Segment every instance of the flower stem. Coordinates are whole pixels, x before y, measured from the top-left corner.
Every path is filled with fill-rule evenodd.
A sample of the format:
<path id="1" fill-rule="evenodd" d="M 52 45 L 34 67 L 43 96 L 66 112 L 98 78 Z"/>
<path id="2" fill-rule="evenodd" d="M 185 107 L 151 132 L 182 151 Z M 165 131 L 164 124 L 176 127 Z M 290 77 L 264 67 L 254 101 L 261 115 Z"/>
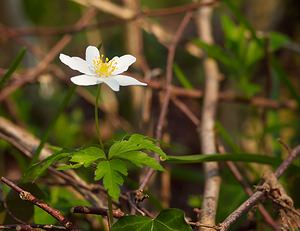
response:
<path id="1" fill-rule="evenodd" d="M 96 129 L 99 142 L 100 145 L 103 150 L 104 148 L 104 147 L 101 137 L 100 129 L 99 128 L 99 124 L 98 109 L 99 104 L 100 92 L 101 85 L 98 85 L 96 96 L 95 109 L 95 117 Z"/>
<path id="2" fill-rule="evenodd" d="M 108 217 L 109 223 L 109 227 L 110 229 L 113 224 L 114 223 L 113 216 L 112 200 L 109 194 L 107 192 L 108 211 Z"/>
<path id="3" fill-rule="evenodd" d="M 96 96 L 95 109 L 95 119 L 97 134 L 100 145 L 103 150 L 104 148 L 104 146 L 101 137 L 101 135 L 99 127 L 99 118 L 98 111 L 100 95 L 100 91 L 101 85 L 98 85 Z M 112 204 L 112 200 L 110 196 L 107 191 L 107 195 L 108 211 L 108 216 L 109 230 L 110 230 L 113 223 L 113 215 Z"/>

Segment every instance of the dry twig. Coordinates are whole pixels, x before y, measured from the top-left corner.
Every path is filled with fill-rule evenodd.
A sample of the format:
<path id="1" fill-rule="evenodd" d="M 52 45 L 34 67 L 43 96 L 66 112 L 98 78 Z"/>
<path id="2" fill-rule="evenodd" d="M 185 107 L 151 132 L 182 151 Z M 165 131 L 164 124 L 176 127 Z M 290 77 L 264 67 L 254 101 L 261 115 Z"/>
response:
<path id="1" fill-rule="evenodd" d="M 184 17 L 177 30 L 173 41 L 170 45 L 168 49 L 167 65 L 166 70 L 166 80 L 165 87 L 166 91 L 164 97 L 162 107 L 160 113 L 156 130 L 155 138 L 159 140 L 161 139 L 162 135 L 162 131 L 166 116 L 167 116 L 167 112 L 169 103 L 171 96 L 171 88 L 173 75 L 172 70 L 177 45 L 182 35 L 192 16 L 192 12 L 188 12 Z M 146 175 L 139 188 L 139 190 L 143 190 L 145 188 L 154 172 L 153 168 L 149 170 L 146 174 Z"/>
<path id="2" fill-rule="evenodd" d="M 247 212 L 263 198 L 265 194 L 263 191 L 256 191 L 253 195 L 242 204 L 233 212 L 221 223 L 219 225 L 220 231 L 224 231 L 228 230 L 230 226 L 236 222 L 241 216 Z M 296 146 L 289 155 L 287 159 L 283 161 L 279 167 L 276 170 L 274 174 L 275 177 L 278 178 L 283 174 L 292 163 L 300 154 L 300 146 Z"/>
<path id="3" fill-rule="evenodd" d="M 204 154 L 211 154 L 216 153 L 216 149 L 214 129 L 215 117 L 217 107 L 220 75 L 216 61 L 211 58 L 205 58 L 203 65 L 204 65 L 205 79 L 205 94 L 204 94 L 201 124 L 199 128 L 199 136 L 203 155 Z M 218 173 L 218 163 L 214 162 L 204 163 L 203 167 L 204 167 L 205 182 L 201 214 L 199 218 L 202 224 L 213 226 L 215 222 L 221 179 Z M 198 28 L 198 33 L 201 39 L 208 44 L 212 44 L 213 42 L 211 23 L 212 7 L 203 7 L 198 10 L 196 21 Z M 199 230 L 207 230 L 210 228 L 203 227 L 199 227 Z M 206 0 L 201 2 L 207 2 Z"/>
<path id="4" fill-rule="evenodd" d="M 69 230 L 73 230 L 73 224 L 58 210 L 53 208 L 43 201 L 38 199 L 33 195 L 29 192 L 21 188 L 15 184 L 11 181 L 5 178 L 6 177 L 1 177 L 1 181 L 7 185 L 12 189 L 18 193 L 20 198 L 23 200 L 28 201 L 39 207 L 49 214 L 61 223 L 65 228 Z"/>
<path id="5" fill-rule="evenodd" d="M 72 213 L 89 214 L 94 214 L 98 215 L 107 216 L 107 209 L 103 208 L 96 207 L 78 206 L 74 207 L 71 210 Z M 125 214 L 124 212 L 119 209 L 115 209 L 114 211 L 113 209 L 113 216 L 116 218 L 120 218 L 124 216 Z"/>

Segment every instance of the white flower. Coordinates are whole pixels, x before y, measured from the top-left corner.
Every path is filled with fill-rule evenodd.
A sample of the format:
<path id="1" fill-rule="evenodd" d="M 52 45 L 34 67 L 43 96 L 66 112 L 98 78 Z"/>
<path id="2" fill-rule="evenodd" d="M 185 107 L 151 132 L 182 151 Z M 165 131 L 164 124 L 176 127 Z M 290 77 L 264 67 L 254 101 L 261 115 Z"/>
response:
<path id="1" fill-rule="evenodd" d="M 115 91 L 119 91 L 119 86 L 138 85 L 144 86 L 148 85 L 128 76 L 122 75 L 120 74 L 127 71 L 128 67 L 136 61 L 135 57 L 131 55 L 124 55 L 118 58 L 117 56 L 110 60 L 102 55 L 100 55 L 99 51 L 96 47 L 92 46 L 88 46 L 86 50 L 86 61 L 78 57 L 71 57 L 64 54 L 60 54 L 59 59 L 65 64 L 71 68 L 71 69 L 76 70 L 82 73 L 82 75 L 75 76 L 71 78 L 72 82 L 77 85 L 84 86 L 94 85 L 104 83 L 108 85 L 111 89 Z"/>

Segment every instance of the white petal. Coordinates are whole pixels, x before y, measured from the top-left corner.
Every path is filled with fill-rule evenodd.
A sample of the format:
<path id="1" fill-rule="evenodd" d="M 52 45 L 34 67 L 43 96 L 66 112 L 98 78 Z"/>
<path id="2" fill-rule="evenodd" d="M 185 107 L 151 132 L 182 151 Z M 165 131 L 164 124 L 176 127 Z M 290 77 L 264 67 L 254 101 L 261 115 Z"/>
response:
<path id="1" fill-rule="evenodd" d="M 134 78 L 128 76 L 122 75 L 116 75 L 118 76 L 114 76 L 110 78 L 117 80 L 115 81 L 118 81 L 119 85 L 122 86 L 138 85 L 142 86 L 146 86 L 148 84 L 139 81 Z"/>
<path id="2" fill-rule="evenodd" d="M 136 58 L 134 56 L 130 55 L 127 54 L 120 57 L 114 57 L 112 60 L 116 62 L 116 70 L 111 74 L 116 75 L 117 75 L 124 72 L 128 70 L 128 67 L 136 61 Z"/>
<path id="3" fill-rule="evenodd" d="M 98 48 L 94 46 L 88 46 L 86 49 L 86 59 L 87 63 L 91 66 L 93 66 L 93 60 L 99 57 L 100 55 Z"/>
<path id="4" fill-rule="evenodd" d="M 113 90 L 115 91 L 119 91 L 119 86 L 120 86 L 117 80 L 116 80 L 111 77 L 107 77 L 109 78 L 102 78 L 101 80 L 106 84 Z"/>
<path id="5" fill-rule="evenodd" d="M 71 81 L 75 84 L 81 86 L 87 86 L 94 85 L 98 84 L 102 82 L 100 78 L 94 76 L 82 75 L 78 75 L 80 76 L 75 76 L 71 78 Z"/>
<path id="6" fill-rule="evenodd" d="M 61 61 L 62 62 L 71 68 L 71 69 L 79 71 L 82 73 L 87 74 L 92 74 L 90 70 L 86 61 L 78 57 L 71 57 L 64 54 L 60 54 L 59 58 Z"/>

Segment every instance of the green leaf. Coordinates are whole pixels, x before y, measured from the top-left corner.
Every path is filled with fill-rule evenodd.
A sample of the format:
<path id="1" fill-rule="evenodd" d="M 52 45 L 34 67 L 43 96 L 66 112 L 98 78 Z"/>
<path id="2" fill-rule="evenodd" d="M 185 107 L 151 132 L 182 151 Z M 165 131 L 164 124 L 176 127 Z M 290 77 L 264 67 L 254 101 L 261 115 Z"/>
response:
<path id="1" fill-rule="evenodd" d="M 226 15 L 222 15 L 221 18 L 222 29 L 223 29 L 226 40 L 226 42 L 231 41 L 236 41 L 236 29 L 237 27 L 231 19 Z"/>
<path id="2" fill-rule="evenodd" d="M 56 219 L 55 218 L 51 216 L 46 212 L 42 209 L 36 206 L 34 206 L 34 215 L 33 219 L 35 223 L 46 224 L 54 224 L 56 223 Z"/>
<path id="3" fill-rule="evenodd" d="M 71 155 L 71 153 L 67 152 L 64 151 L 66 150 L 62 150 L 60 151 L 55 153 L 48 157 L 42 161 L 32 165 L 29 168 L 26 172 L 24 176 L 23 181 L 33 181 L 35 180 L 41 175 L 53 164 L 58 161 Z"/>
<path id="4" fill-rule="evenodd" d="M 0 89 L 3 88 L 4 85 L 7 81 L 12 75 L 19 65 L 21 61 L 22 61 L 24 56 L 26 52 L 26 49 L 24 48 L 22 48 L 19 52 L 16 57 L 13 61 L 9 68 L 6 72 L 2 77 L 0 80 Z"/>
<path id="5" fill-rule="evenodd" d="M 162 151 L 162 149 L 155 144 L 156 141 L 146 136 L 145 136 L 138 134 L 132 134 L 128 141 L 137 144 L 139 149 L 137 150 L 146 150 L 154 152 L 160 156 L 161 160 L 165 160 L 167 156 L 166 157 L 166 153 Z"/>
<path id="6" fill-rule="evenodd" d="M 226 66 L 230 66 L 232 65 L 232 61 L 228 56 L 224 50 L 220 47 L 218 45 L 208 44 L 199 39 L 197 39 L 193 41 L 196 45 L 203 49 L 207 54 L 209 56 L 219 61 L 225 65 Z"/>
<path id="7" fill-rule="evenodd" d="M 177 78 L 183 87 L 187 89 L 193 89 L 193 88 L 192 84 L 191 84 L 186 76 L 183 72 L 181 68 L 176 64 L 174 64 L 173 67 L 173 69 Z"/>
<path id="8" fill-rule="evenodd" d="M 25 181 L 34 180 L 37 178 L 46 170 L 52 165 L 58 161 L 65 158 L 70 158 L 70 162 L 73 162 L 77 164 L 71 165 L 65 165 L 58 167 L 58 170 L 65 170 L 73 168 L 78 168 L 83 165 L 84 167 L 88 167 L 89 166 L 97 160 L 100 159 L 104 159 L 106 158 L 104 152 L 100 148 L 91 146 L 92 147 L 88 147 L 75 150 L 70 150 L 62 149 L 59 151 L 53 154 L 42 161 L 32 165 L 26 172 L 23 180 Z"/>
<path id="9" fill-rule="evenodd" d="M 114 158 L 118 158 L 130 161 L 131 162 L 137 166 L 139 167 L 146 166 L 150 167 L 156 170 L 163 171 L 164 169 L 155 158 L 151 157 L 145 153 L 140 151 L 130 151 L 132 152 L 121 153 L 123 154 L 118 154 L 114 155 Z"/>
<path id="10" fill-rule="evenodd" d="M 167 157 L 167 161 L 173 163 L 187 164 L 194 163 L 199 163 L 211 161 L 231 161 L 250 162 L 264 164 L 273 165 L 277 165 L 281 163 L 283 159 L 268 156 L 264 155 L 254 154 L 244 153 L 241 153 L 237 154 L 208 154 L 210 155 L 202 154 L 178 156 L 169 156 Z"/>
<path id="11" fill-rule="evenodd" d="M 270 43 L 270 47 L 271 51 L 275 51 L 282 47 L 288 43 L 290 42 L 290 40 L 286 35 L 276 32 L 270 32 L 269 35 Z"/>
<path id="12" fill-rule="evenodd" d="M 249 98 L 256 94 L 257 93 L 261 91 L 261 86 L 257 84 L 251 83 L 249 78 L 246 76 L 242 76 L 241 75 L 240 80 L 238 83 L 239 88 L 242 90 L 244 95 Z"/>
<path id="13" fill-rule="evenodd" d="M 247 66 L 247 67 L 251 67 L 253 65 L 258 61 L 263 58 L 264 54 L 264 52 L 263 50 L 255 40 L 250 40 L 248 44 L 248 48 L 246 53 L 245 62 Z"/>
<path id="14" fill-rule="evenodd" d="M 114 200 L 118 200 L 120 193 L 120 185 L 122 185 L 124 181 L 123 176 L 127 176 L 127 169 L 126 165 L 123 160 L 114 159 L 112 160 L 108 160 L 102 161 L 98 163 L 97 168 L 95 172 L 95 180 L 98 180 L 103 179 L 103 183 L 104 187 L 108 192 L 108 193 Z"/>
<path id="15" fill-rule="evenodd" d="M 263 41 L 258 38 L 255 30 L 250 23 L 246 18 L 241 12 L 236 5 L 232 3 L 232 0 L 226 0 L 222 1 L 227 5 L 227 7 L 231 10 L 238 20 L 241 23 L 249 30 L 252 36 L 257 42 L 262 48 L 263 46 Z"/>
<path id="16" fill-rule="evenodd" d="M 63 170 L 75 169 L 79 168 L 84 164 L 80 163 L 76 163 L 78 164 L 63 165 L 57 167 L 56 169 L 58 170 L 62 170 L 65 171 Z"/>
<path id="17" fill-rule="evenodd" d="M 162 150 L 160 147 L 156 146 L 155 142 L 154 140 L 142 135 L 138 134 L 132 134 L 128 140 L 124 140 L 116 142 L 112 145 L 109 151 L 108 157 L 111 159 L 115 156 L 118 155 L 118 156 L 125 153 L 133 151 L 141 151 L 145 150 L 154 152 L 158 154 L 161 158 L 162 160 L 166 159 L 166 155 Z"/>
<path id="18" fill-rule="evenodd" d="M 145 231 L 150 231 L 148 230 L 155 231 L 192 231 L 192 228 L 185 222 L 184 215 L 183 211 L 176 209 L 166 209 L 161 211 L 159 215 L 154 219 L 148 217 L 140 216 L 127 216 L 123 217 L 116 222 L 112 227 L 112 231 L 134 230 Z"/>
<path id="19" fill-rule="evenodd" d="M 106 159 L 105 152 L 104 154 L 103 150 L 97 147 L 92 146 L 90 147 L 84 148 L 77 151 L 73 152 L 70 162 L 80 163 L 81 164 L 85 167 L 87 167 L 89 166 L 97 160 L 100 159 Z"/>

